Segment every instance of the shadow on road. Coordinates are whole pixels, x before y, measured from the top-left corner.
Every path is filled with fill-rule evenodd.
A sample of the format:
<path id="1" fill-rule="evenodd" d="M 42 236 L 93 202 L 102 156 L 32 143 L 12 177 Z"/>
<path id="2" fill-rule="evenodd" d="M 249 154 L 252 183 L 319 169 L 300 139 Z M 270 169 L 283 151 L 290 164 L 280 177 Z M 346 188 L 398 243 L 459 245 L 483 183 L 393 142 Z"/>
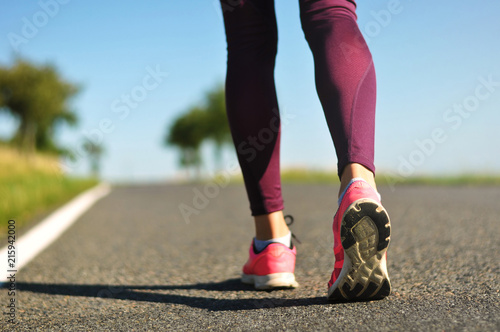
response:
<path id="1" fill-rule="evenodd" d="M 205 309 L 213 311 L 230 311 L 251 310 L 267 308 L 318 305 L 327 303 L 326 297 L 299 298 L 295 299 L 269 298 L 223 299 L 212 297 L 205 297 L 145 292 L 148 290 L 152 291 L 157 290 L 192 290 L 223 291 L 243 291 L 256 292 L 251 286 L 242 284 L 239 278 L 236 278 L 214 283 L 202 283 L 182 285 L 154 285 L 150 286 L 138 285 L 95 285 L 28 283 L 20 282 L 16 284 L 18 290 L 55 295 L 80 296 L 89 297 L 104 298 L 159 303 L 184 304 L 191 307 Z"/>

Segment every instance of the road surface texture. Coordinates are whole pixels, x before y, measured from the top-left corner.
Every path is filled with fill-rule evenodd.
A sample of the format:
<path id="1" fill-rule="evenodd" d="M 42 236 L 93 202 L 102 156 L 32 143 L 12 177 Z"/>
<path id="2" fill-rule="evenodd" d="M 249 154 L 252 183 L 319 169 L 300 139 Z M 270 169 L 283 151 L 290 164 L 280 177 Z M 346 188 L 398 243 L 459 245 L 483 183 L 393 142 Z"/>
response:
<path id="1" fill-rule="evenodd" d="M 379 188 L 392 221 L 392 239 L 388 254 L 393 293 L 382 301 L 350 303 L 328 303 L 325 298 L 327 284 L 333 265 L 331 224 L 336 204 L 337 188 L 325 185 L 284 185 L 285 212 L 295 217 L 294 232 L 299 238 L 296 274 L 300 286 L 297 290 L 256 291 L 238 281 L 241 268 L 246 259 L 253 230 L 244 188 L 237 184 L 218 189 L 214 186 L 201 185 L 193 186 L 155 185 L 118 187 L 88 211 L 61 237 L 17 274 L 16 324 L 8 323 L 3 313 L 0 330 L 178 330 L 332 330 L 361 331 L 385 330 L 406 331 L 436 331 L 441 330 L 500 331 L 499 279 L 500 219 L 500 188 L 403 186 Z M 189 224 L 179 211 L 179 205 L 193 208 Z M 5 314 L 9 299 L 6 289 L 1 289 L 0 301 Z M 196 189 L 207 192 L 211 198 L 201 199 Z M 194 211 L 193 197 L 200 209 Z"/>

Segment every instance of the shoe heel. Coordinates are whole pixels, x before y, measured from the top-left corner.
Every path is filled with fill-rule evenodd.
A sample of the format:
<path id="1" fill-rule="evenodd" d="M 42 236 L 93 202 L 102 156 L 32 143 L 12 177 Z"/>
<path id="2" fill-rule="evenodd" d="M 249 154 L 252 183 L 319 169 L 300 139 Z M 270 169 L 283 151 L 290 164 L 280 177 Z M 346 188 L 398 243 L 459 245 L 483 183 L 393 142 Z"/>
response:
<path id="1" fill-rule="evenodd" d="M 341 239 L 345 254 L 344 259 L 344 265 L 340 274 L 338 287 L 330 297 L 340 297 L 347 300 L 356 299 L 360 300 L 384 298 L 390 294 L 391 287 L 386 265 L 386 253 L 390 240 L 390 219 L 384 208 L 377 202 L 371 199 L 362 199 L 353 203 L 345 212 L 341 224 Z"/>

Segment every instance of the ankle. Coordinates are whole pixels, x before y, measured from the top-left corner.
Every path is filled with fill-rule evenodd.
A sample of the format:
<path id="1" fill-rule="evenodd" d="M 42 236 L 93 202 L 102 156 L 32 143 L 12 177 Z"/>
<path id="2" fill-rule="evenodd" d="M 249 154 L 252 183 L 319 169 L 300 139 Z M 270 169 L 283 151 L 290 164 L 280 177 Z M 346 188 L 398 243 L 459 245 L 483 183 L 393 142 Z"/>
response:
<path id="1" fill-rule="evenodd" d="M 268 240 L 285 236 L 290 232 L 288 227 L 284 219 L 283 212 L 281 211 L 277 211 L 269 214 L 261 215 L 254 217 L 256 233 L 255 239 L 259 240 Z"/>
<path id="2" fill-rule="evenodd" d="M 341 184 L 339 190 L 339 198 L 349 184 L 352 179 L 356 178 L 360 178 L 367 182 L 371 186 L 372 186 L 375 191 L 377 191 L 374 175 L 371 171 L 362 165 L 355 163 L 351 163 L 346 166 L 342 172 L 341 179 Z"/>

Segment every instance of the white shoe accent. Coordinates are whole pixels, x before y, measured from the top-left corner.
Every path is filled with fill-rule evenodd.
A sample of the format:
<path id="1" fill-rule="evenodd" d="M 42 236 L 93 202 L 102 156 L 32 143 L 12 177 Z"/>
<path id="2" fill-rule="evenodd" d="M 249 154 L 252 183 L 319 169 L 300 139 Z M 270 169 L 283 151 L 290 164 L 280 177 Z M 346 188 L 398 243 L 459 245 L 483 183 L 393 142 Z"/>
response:
<path id="1" fill-rule="evenodd" d="M 267 275 L 262 276 L 242 274 L 241 281 L 246 284 L 250 284 L 254 286 L 257 290 L 266 290 L 274 288 L 295 288 L 299 286 L 295 279 L 294 273 L 285 272 L 281 273 L 275 273 Z"/>

